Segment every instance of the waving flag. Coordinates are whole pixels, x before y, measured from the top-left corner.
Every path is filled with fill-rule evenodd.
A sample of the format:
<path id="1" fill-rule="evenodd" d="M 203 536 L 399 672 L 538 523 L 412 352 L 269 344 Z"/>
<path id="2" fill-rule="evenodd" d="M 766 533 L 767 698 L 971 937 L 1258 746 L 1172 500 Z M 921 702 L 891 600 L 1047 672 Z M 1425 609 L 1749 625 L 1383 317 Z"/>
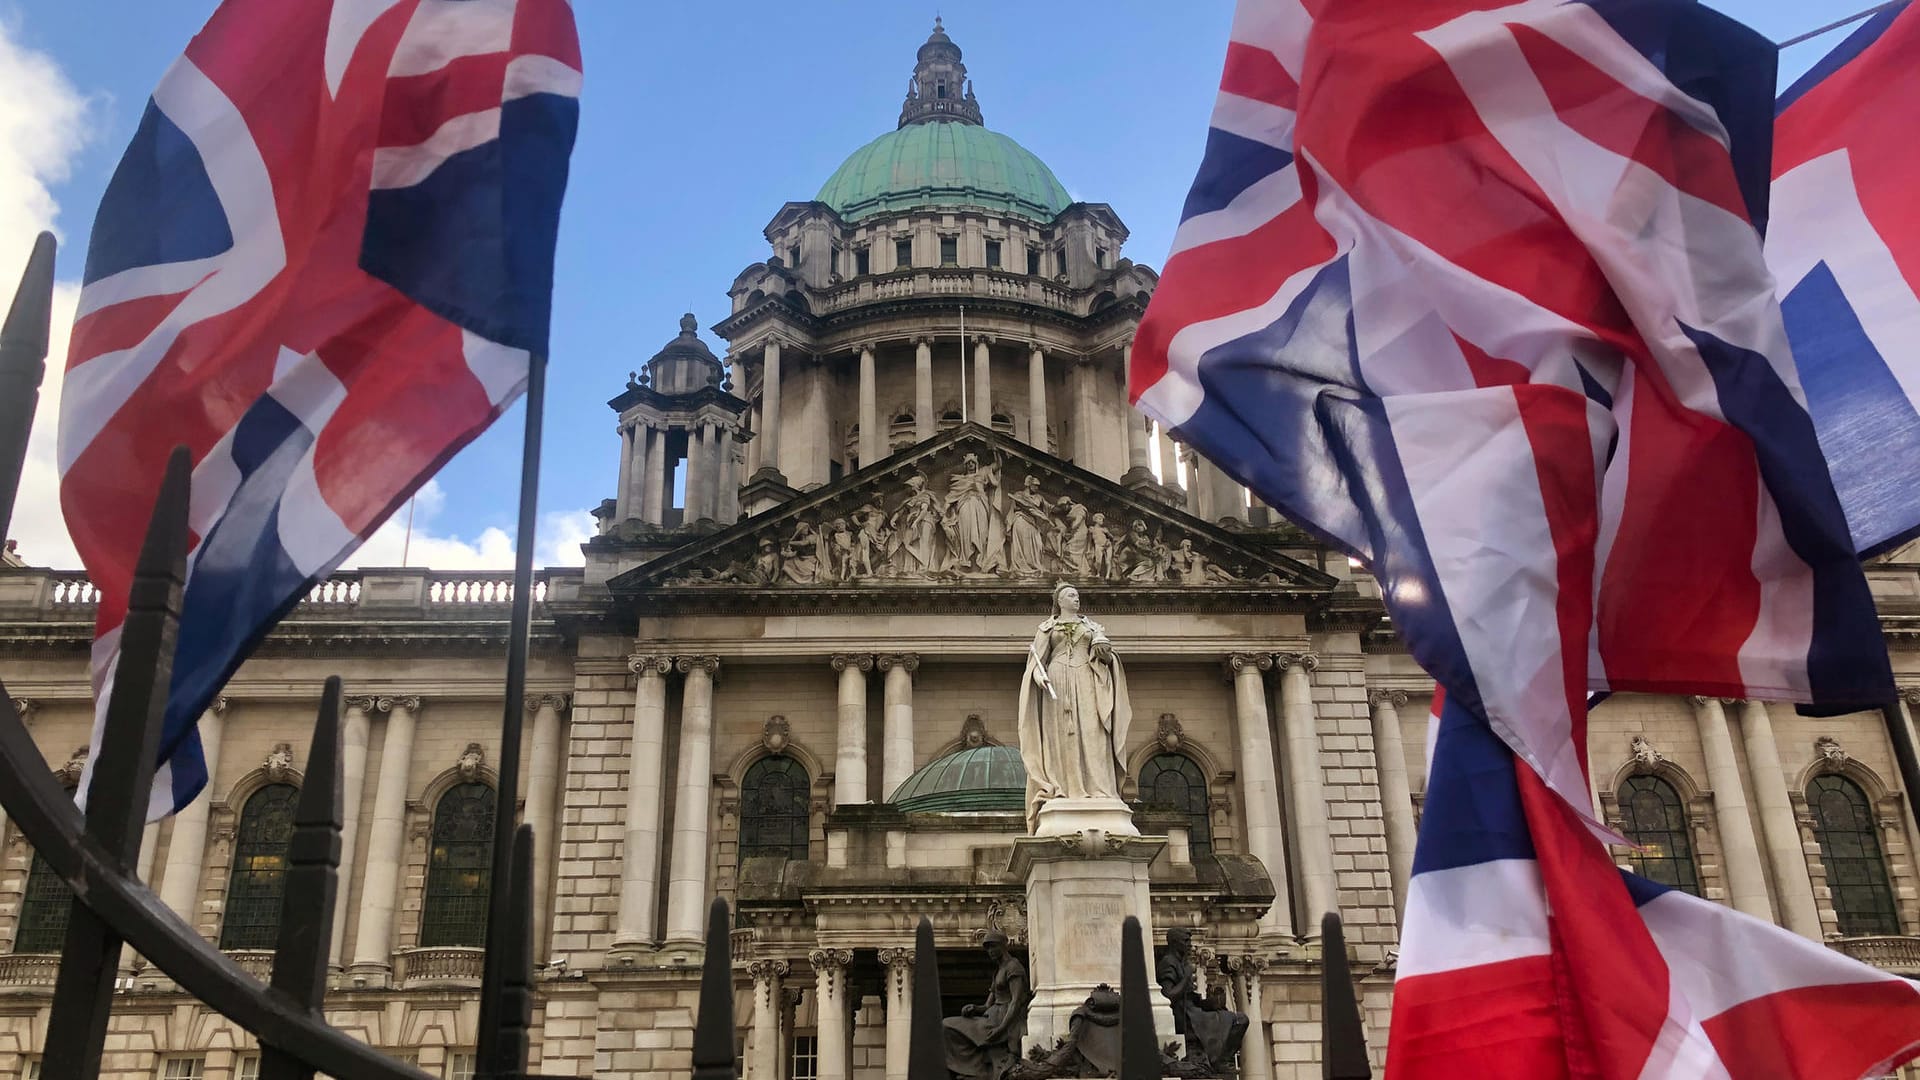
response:
<path id="1" fill-rule="evenodd" d="M 1408 649 L 1445 689 L 1463 739 L 1481 749 L 1456 763 L 1476 780 L 1442 783 L 1449 738 L 1442 733 L 1408 908 L 1390 1068 L 1400 1077 L 1467 1075 L 1553 1076 L 1778 1075 L 1735 1044 L 1772 1018 L 1780 1045 L 1812 1075 L 1850 1076 L 1920 1039 L 1920 997 L 1856 996 L 1855 985 L 1890 985 L 1869 968 L 1799 943 L 1728 910 L 1704 911 L 1619 874 L 1593 835 L 1585 765 L 1586 694 L 1633 689 L 1867 706 L 1892 699 L 1890 668 L 1845 511 L 1827 467 L 1764 257 L 1775 51 L 1771 43 L 1704 7 L 1680 0 L 1535 0 L 1495 7 L 1465 0 L 1241 0 L 1206 151 L 1159 287 L 1136 337 L 1130 386 L 1138 404 L 1290 517 L 1370 564 Z M 1820 1054 L 1832 1035 L 1874 1025 L 1885 1037 L 1852 1046 L 1869 1057 Z M 1474 1043 L 1474 1018 L 1515 1021 L 1514 1042 Z M 1742 944 L 1739 963 L 1708 963 L 1702 941 Z"/>
<path id="2" fill-rule="evenodd" d="M 1920 142 L 1914 139 L 1914 115 L 1920 96 L 1920 10 L 1903 4 L 1875 15 L 1781 97 L 1776 129 L 1772 197 L 1775 210 L 1766 245 L 1807 398 L 1827 460 L 1846 463 L 1833 477 L 1860 553 L 1875 555 L 1920 532 L 1920 439 L 1920 216 L 1913 194 L 1920 172 Z"/>
<path id="3" fill-rule="evenodd" d="M 59 443 L 63 511 L 83 561 L 101 596 L 92 663 L 97 702 L 105 709 L 136 554 L 168 451 L 184 443 L 194 458 L 188 576 L 152 814 L 183 807 L 205 783 L 197 717 L 260 637 L 447 459 L 497 417 L 525 387 L 530 355 L 547 349 L 556 229 L 578 114 L 581 58 L 566 0 L 225 0 L 161 81 L 105 194 L 94 225 L 63 391 Z"/>

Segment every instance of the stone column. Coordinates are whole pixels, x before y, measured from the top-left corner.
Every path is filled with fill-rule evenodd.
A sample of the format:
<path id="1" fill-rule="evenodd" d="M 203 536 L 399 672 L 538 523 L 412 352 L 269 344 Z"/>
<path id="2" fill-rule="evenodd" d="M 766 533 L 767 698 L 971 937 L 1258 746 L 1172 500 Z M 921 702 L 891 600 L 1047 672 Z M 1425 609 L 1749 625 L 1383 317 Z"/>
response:
<path id="1" fill-rule="evenodd" d="M 353 974 L 381 984 L 390 971 L 394 945 L 393 920 L 399 892 L 399 873 L 405 837 L 405 816 L 417 715 L 421 699 L 382 697 L 375 707 L 388 715 L 365 864 L 366 874 L 359 907 Z"/>
<path id="2" fill-rule="evenodd" d="M 745 442 L 745 466 L 746 476 L 749 480 L 757 473 L 761 465 L 761 449 L 764 443 L 761 435 L 764 430 L 764 425 L 758 408 L 749 409 L 748 425 L 753 436 Z"/>
<path id="3" fill-rule="evenodd" d="M 1262 672 L 1272 667 L 1272 658 L 1264 654 L 1243 653 L 1230 655 L 1225 663 L 1235 691 L 1235 724 L 1238 753 L 1238 767 L 1247 833 L 1246 850 L 1265 865 L 1277 893 L 1272 906 L 1259 922 L 1262 935 L 1291 937 L 1291 904 L 1284 828 L 1281 816 L 1274 752 L 1269 729 L 1269 718 Z"/>
<path id="4" fill-rule="evenodd" d="M 615 522 L 623 521 L 634 514 L 633 494 L 637 487 L 636 472 L 635 436 L 633 425 L 623 422 L 616 427 L 622 443 L 616 493 Z"/>
<path id="5" fill-rule="evenodd" d="M 666 676 L 672 665 L 671 658 L 663 655 L 633 655 L 627 666 L 638 675 L 629 757 L 629 770 L 622 863 L 622 884 L 613 943 L 616 951 L 650 947 L 655 940 L 659 859 L 661 846 L 660 826 L 664 815 L 663 789 Z"/>
<path id="6" fill-rule="evenodd" d="M 837 746 L 834 787 L 836 806 L 856 805 L 868 802 L 867 725 L 867 697 L 866 674 L 873 666 L 873 657 L 859 654 L 836 654 L 831 661 L 832 668 L 839 673 Z"/>
<path id="7" fill-rule="evenodd" d="M 1408 885 L 1410 881 L 1417 835 L 1398 708 L 1407 704 L 1407 693 L 1397 690 L 1376 690 L 1370 692 L 1373 741 L 1383 811 L 1388 860 L 1396 913 L 1403 916 Z"/>
<path id="8" fill-rule="evenodd" d="M 859 354 L 859 378 L 858 396 L 860 436 L 859 448 L 860 466 L 864 468 L 878 461 L 887 454 L 885 432 L 882 427 L 877 406 L 874 350 L 870 344 L 861 348 Z"/>
<path id="9" fill-rule="evenodd" d="M 1273 1049 L 1264 1015 L 1264 1008 L 1261 996 L 1261 974 L 1266 962 L 1258 956 L 1231 957 L 1226 962 L 1238 1008 L 1248 1016 L 1249 1024 L 1241 1045 L 1240 1059 L 1242 1080 L 1271 1080 L 1273 1073 Z"/>
<path id="10" fill-rule="evenodd" d="M 227 699 L 221 696 L 200 716 L 199 729 L 208 779 L 206 789 L 174 817 L 173 830 L 161 883 L 160 899 L 193 926 L 196 922 L 194 909 L 201 882 L 209 812 L 220 755 Z"/>
<path id="11" fill-rule="evenodd" d="M 671 493 L 667 486 L 666 469 L 666 446 L 667 434 L 664 430 L 650 427 L 644 429 L 647 441 L 646 464 L 646 475 L 641 517 L 648 524 L 659 525 L 663 523 L 665 509 L 671 498 Z"/>
<path id="12" fill-rule="evenodd" d="M 1029 357 L 1028 441 L 1032 446 L 1043 451 L 1051 451 L 1048 429 L 1045 372 L 1045 353 L 1037 342 L 1032 344 Z"/>
<path id="13" fill-rule="evenodd" d="M 879 801 L 891 801 L 894 793 L 911 775 L 915 766 L 913 727 L 913 675 L 920 659 L 914 653 L 877 656 L 876 662 L 884 674 L 883 695 L 883 786 Z"/>
<path id="14" fill-rule="evenodd" d="M 991 427 L 992 405 L 990 350 L 988 339 L 982 335 L 975 338 L 974 358 L 973 407 L 971 420 L 983 426 Z"/>
<path id="15" fill-rule="evenodd" d="M 783 414 L 781 407 L 781 345 L 778 339 L 769 339 L 763 345 L 763 384 L 761 413 L 762 425 L 760 436 L 763 444 L 760 453 L 763 467 L 770 467 L 778 471 L 780 467 L 780 437 Z"/>
<path id="16" fill-rule="evenodd" d="M 1339 910 L 1322 776 L 1316 712 L 1313 701 L 1310 674 L 1317 666 L 1317 656 L 1310 653 L 1280 654 L 1274 658 L 1281 671 L 1281 732 L 1285 741 L 1288 782 L 1288 809 L 1297 841 L 1305 924 L 1300 935 L 1308 940 L 1318 940 L 1322 915 Z"/>
<path id="17" fill-rule="evenodd" d="M 709 505 L 711 495 L 716 487 L 711 466 L 709 429 L 705 422 L 696 421 L 687 428 L 688 445 L 684 481 L 683 521 L 689 523 L 713 516 Z"/>
<path id="18" fill-rule="evenodd" d="M 352 886 L 359 872 L 356 856 L 360 811 L 364 792 L 370 736 L 369 713 L 375 710 L 376 703 L 373 697 L 357 697 L 345 701 L 342 744 L 343 816 L 339 880 L 337 898 L 339 909 L 348 909 Z M 347 917 L 344 910 L 337 912 L 333 924 L 330 952 L 330 965 L 337 970 L 345 963 L 344 942 Z"/>
<path id="19" fill-rule="evenodd" d="M 1143 415 L 1130 408 L 1126 414 L 1126 429 L 1128 453 L 1128 472 L 1142 471 L 1151 474 L 1151 453 L 1149 447 L 1148 421 Z"/>
<path id="20" fill-rule="evenodd" d="M 1782 923 L 1791 930 L 1819 943 L 1824 940 L 1802 841 L 1766 703 L 1755 699 L 1742 702 L 1741 721 L 1749 770 L 1755 785 L 1754 802 L 1758 809 L 1768 857 L 1771 866 Z"/>
<path id="21" fill-rule="evenodd" d="M 809 952 L 809 962 L 816 974 L 816 997 L 815 1002 L 818 1061 L 818 1077 L 822 1080 L 849 1080 L 848 1038 L 850 1025 L 847 1007 L 846 968 L 852 959 L 851 949 L 822 949 Z"/>
<path id="22" fill-rule="evenodd" d="M 923 441 L 932 437 L 937 432 L 937 419 L 935 415 L 932 382 L 932 356 L 930 339 L 923 337 L 915 340 L 915 441 Z"/>
<path id="23" fill-rule="evenodd" d="M 675 668 L 685 675 L 682 705 L 674 827 L 668 893 L 667 945 L 697 950 L 703 946 L 705 931 L 713 735 L 712 686 L 720 664 L 717 656 L 679 656 Z"/>
<path id="24" fill-rule="evenodd" d="M 911 1017 L 914 952 L 912 948 L 883 948 L 878 951 L 878 960 L 885 972 L 886 1046 L 884 1080 L 908 1080 L 908 1049 L 911 1033 Z"/>
<path id="25" fill-rule="evenodd" d="M 1713 797 L 1730 902 L 1738 910 L 1772 922 L 1773 917 L 1760 858 L 1738 770 L 1734 748 L 1720 698 L 1695 696 L 1692 700 Z"/>
<path id="26" fill-rule="evenodd" d="M 782 982 L 789 969 L 788 961 L 763 959 L 751 962 L 747 968 L 753 980 L 754 1000 L 746 1074 L 749 1080 L 780 1080 L 780 1034 L 779 1013 L 783 1006 Z"/>
<path id="27" fill-rule="evenodd" d="M 1179 468 L 1180 450 L 1165 426 L 1155 422 L 1154 429 L 1158 443 L 1162 474 L 1162 483 L 1170 488 L 1180 488 Z"/>
<path id="28" fill-rule="evenodd" d="M 556 865 L 558 831 L 555 824 L 559 808 L 560 763 L 563 749 L 560 713 L 568 707 L 568 697 L 563 694 L 528 695 L 526 705 L 533 718 L 523 821 L 533 829 L 535 867 L 533 886 L 533 927 L 536 963 L 544 963 L 549 955 L 548 913 L 551 907 L 551 868 Z"/>

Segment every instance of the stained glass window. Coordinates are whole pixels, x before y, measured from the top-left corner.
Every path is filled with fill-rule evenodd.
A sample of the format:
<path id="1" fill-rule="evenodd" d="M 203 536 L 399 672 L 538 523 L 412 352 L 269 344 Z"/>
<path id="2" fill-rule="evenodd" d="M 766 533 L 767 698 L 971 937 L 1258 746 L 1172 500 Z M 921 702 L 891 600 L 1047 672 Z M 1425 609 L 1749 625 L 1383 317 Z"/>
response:
<path id="1" fill-rule="evenodd" d="M 222 949 L 266 950 L 276 948 L 289 847 L 293 830 L 297 791 L 291 784 L 270 784 L 255 792 L 244 804 L 237 829 L 233 861 L 220 942 Z"/>
<path id="2" fill-rule="evenodd" d="M 473 782 L 456 785 L 441 797 L 434 812 L 428 870 L 422 910 L 421 947 L 483 946 L 485 942 L 496 794 L 488 784 Z"/>
<path id="3" fill-rule="evenodd" d="M 1642 774 L 1628 777 L 1620 786 L 1617 795 L 1623 834 L 1640 847 L 1628 853 L 1629 862 L 1636 873 L 1646 878 L 1700 896 L 1698 877 L 1691 846 L 1691 836 L 1686 810 L 1672 784 L 1658 776 Z"/>
<path id="4" fill-rule="evenodd" d="M 1845 776 L 1830 774 L 1815 777 L 1808 785 L 1807 798 L 1813 814 L 1816 835 L 1841 936 L 1892 935 L 1900 933 L 1894 900 L 1869 801 L 1860 786 Z"/>
<path id="5" fill-rule="evenodd" d="M 1211 831 L 1208 790 L 1201 770 L 1190 757 L 1177 753 L 1163 753 L 1154 756 L 1143 766 L 1139 783 L 1140 800 L 1150 809 L 1180 811 L 1188 816 L 1189 846 L 1193 855 L 1211 855 Z"/>
<path id="6" fill-rule="evenodd" d="M 13 952 L 17 954 L 48 954 L 60 952 L 63 948 L 71 909 L 72 892 L 41 854 L 36 852 L 32 858 L 24 896 L 22 898 Z"/>
<path id="7" fill-rule="evenodd" d="M 742 860 L 755 856 L 775 855 L 803 861 L 808 857 L 810 777 L 800 762 L 786 755 L 772 755 L 755 762 L 748 770 L 742 782 L 739 855 Z"/>

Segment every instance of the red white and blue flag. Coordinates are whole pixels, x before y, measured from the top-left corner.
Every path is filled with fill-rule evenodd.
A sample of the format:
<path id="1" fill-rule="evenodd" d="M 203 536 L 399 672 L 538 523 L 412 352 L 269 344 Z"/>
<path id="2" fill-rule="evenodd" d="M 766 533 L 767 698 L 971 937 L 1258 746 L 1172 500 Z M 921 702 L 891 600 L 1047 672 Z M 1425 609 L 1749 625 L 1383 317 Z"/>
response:
<path id="1" fill-rule="evenodd" d="M 582 59 L 567 0 L 225 0 L 161 81 L 103 198 L 93 229 L 63 391 L 58 449 L 66 523 L 101 598 L 92 660 L 96 699 L 103 704 L 112 681 L 133 566 L 167 455 L 184 444 L 194 459 L 188 575 L 152 815 L 185 806 L 206 782 L 196 719 L 260 637 L 442 464 L 524 391 L 531 355 L 547 351 L 556 231 L 578 117 Z"/>
<path id="2" fill-rule="evenodd" d="M 1843 501 L 1830 474 L 1761 244 L 1768 212 L 1775 47 L 1746 28 L 1685 0 L 1537 0 L 1500 6 L 1467 0 L 1241 0 L 1205 154 L 1158 289 L 1136 337 L 1130 383 L 1137 403 L 1289 517 L 1370 564 L 1408 649 L 1445 689 L 1460 740 L 1441 735 L 1408 907 L 1389 1065 L 1395 1075 L 1774 1076 L 1726 1037 L 1752 1038 L 1756 1015 L 1778 1025 L 1775 1041 L 1812 1054 L 1810 1075 L 1853 1076 L 1920 1043 L 1920 992 L 1762 923 L 1621 876 L 1592 830 L 1585 743 L 1587 693 L 1631 690 L 1868 706 L 1892 700 L 1889 663 Z M 1717 964 L 1697 950 L 1707 941 L 1744 943 L 1739 965 Z M 1539 1026 L 1492 1031 L 1472 1022 L 1531 1010 Z M 1875 986 L 1869 1031 L 1853 986 Z"/>

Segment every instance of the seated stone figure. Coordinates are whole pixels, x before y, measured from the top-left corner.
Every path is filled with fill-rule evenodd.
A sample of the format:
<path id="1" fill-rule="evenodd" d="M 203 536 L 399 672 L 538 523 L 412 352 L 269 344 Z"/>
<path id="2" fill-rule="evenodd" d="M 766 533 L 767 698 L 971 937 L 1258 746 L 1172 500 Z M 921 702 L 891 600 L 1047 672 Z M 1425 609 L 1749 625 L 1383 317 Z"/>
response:
<path id="1" fill-rule="evenodd" d="M 985 1003 L 965 1006 L 961 1016 L 943 1019 L 947 1070 L 954 1076 L 968 1080 L 1001 1080 L 1019 1060 L 1019 1045 L 1025 1033 L 1026 1012 L 1032 998 L 1026 970 L 1007 950 L 1007 937 L 998 931 L 988 932 L 982 945 L 996 968 Z"/>
<path id="2" fill-rule="evenodd" d="M 1188 1061 L 1197 1061 L 1215 1070 L 1223 1069 L 1231 1064 L 1249 1025 L 1248 1016 L 1216 1005 L 1202 998 L 1196 990 L 1195 966 L 1191 954 L 1191 933 L 1181 926 L 1167 930 L 1167 947 L 1158 964 L 1157 977 L 1163 994 L 1169 1001 L 1177 1032 L 1185 1037 Z"/>

